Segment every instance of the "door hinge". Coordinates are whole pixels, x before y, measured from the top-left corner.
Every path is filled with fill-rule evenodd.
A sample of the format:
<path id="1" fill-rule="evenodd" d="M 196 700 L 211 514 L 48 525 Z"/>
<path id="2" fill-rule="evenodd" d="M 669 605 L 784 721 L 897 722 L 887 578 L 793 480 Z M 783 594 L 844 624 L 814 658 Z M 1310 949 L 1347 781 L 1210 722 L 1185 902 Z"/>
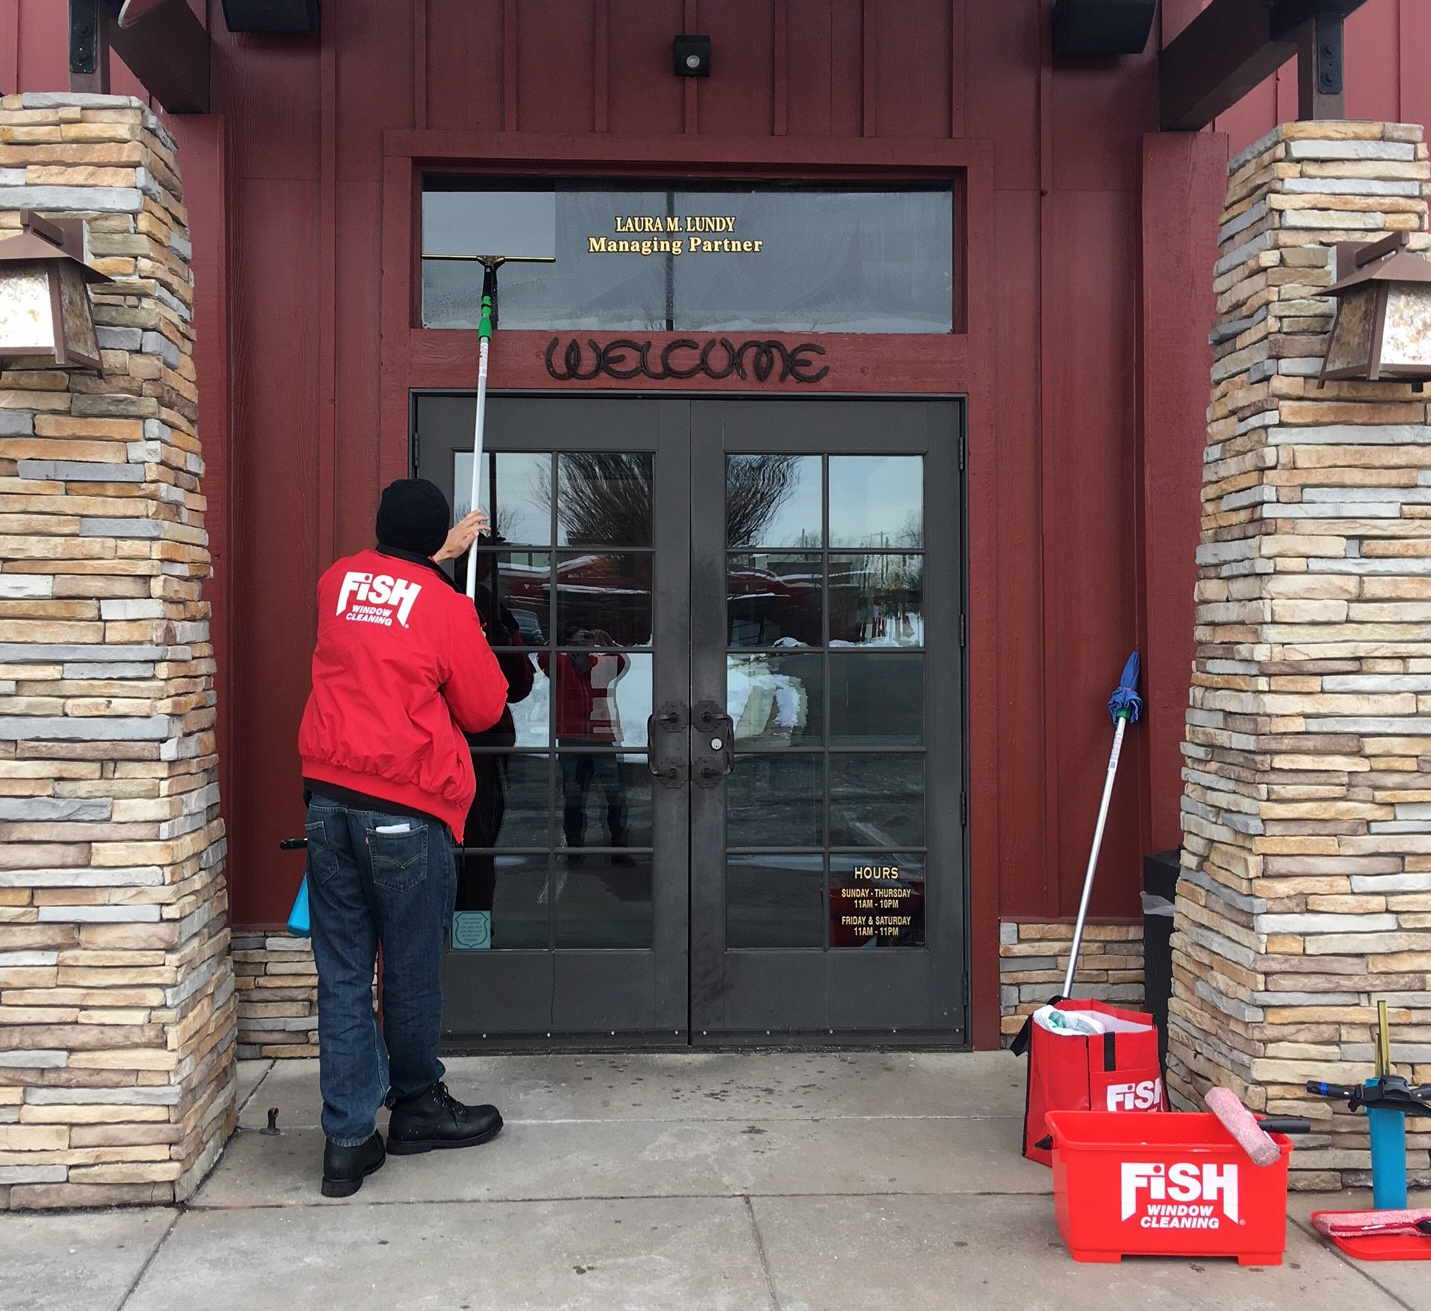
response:
<path id="1" fill-rule="evenodd" d="M 961 430 L 959 437 L 958 444 L 959 457 L 958 455 L 960 471 L 965 471 L 967 460 L 967 434 Z"/>
<path id="2" fill-rule="evenodd" d="M 961 610 L 960 619 L 960 645 L 961 649 L 967 647 L 968 633 L 967 612 Z"/>
<path id="3" fill-rule="evenodd" d="M 965 790 L 961 792 L 961 826 L 967 829 L 969 816 L 969 809 L 968 792 Z"/>
<path id="4" fill-rule="evenodd" d="M 417 477 L 420 466 L 420 434 L 414 431 L 411 437 L 411 453 L 412 475 Z"/>

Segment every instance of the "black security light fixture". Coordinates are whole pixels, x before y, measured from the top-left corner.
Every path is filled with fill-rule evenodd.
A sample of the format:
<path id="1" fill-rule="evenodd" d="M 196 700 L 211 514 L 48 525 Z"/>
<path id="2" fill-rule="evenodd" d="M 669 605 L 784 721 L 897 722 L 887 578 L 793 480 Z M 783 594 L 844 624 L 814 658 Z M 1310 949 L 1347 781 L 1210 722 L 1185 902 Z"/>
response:
<path id="1" fill-rule="evenodd" d="M 231 33 L 282 35 L 318 35 L 320 28 L 320 0 L 222 0 L 226 26 Z"/>
<path id="2" fill-rule="evenodd" d="M 1056 0 L 1053 10 L 1053 54 L 1061 56 L 1107 56 L 1141 54 L 1148 43 L 1158 0 Z"/>
<path id="3" fill-rule="evenodd" d="M 674 71 L 676 75 L 690 77 L 706 77 L 710 75 L 711 55 L 711 40 L 709 36 L 693 35 L 683 35 L 675 37 L 673 46 L 674 60 Z"/>

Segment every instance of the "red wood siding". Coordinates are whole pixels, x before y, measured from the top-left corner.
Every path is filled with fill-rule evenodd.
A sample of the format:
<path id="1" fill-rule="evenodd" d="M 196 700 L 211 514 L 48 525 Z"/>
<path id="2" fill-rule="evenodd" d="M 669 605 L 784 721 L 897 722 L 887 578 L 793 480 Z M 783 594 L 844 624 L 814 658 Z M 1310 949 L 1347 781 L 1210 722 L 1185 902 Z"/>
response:
<path id="1" fill-rule="evenodd" d="M 807 153 L 868 147 L 890 166 L 950 142 L 970 141 L 969 334 L 940 351 L 886 349 L 864 387 L 970 391 L 971 743 L 975 1036 L 986 1043 L 997 1027 L 996 917 L 1073 915 L 1112 730 L 1104 704 L 1128 650 L 1147 642 L 1150 707 L 1117 789 L 1093 913 L 1136 916 L 1141 853 L 1177 843 L 1178 745 L 1191 647 L 1192 560 L 1184 521 L 1196 511 L 1202 401 L 1207 389 L 1205 327 L 1187 318 L 1187 297 L 1210 278 L 1208 230 L 1222 187 L 1216 145 L 1188 153 L 1144 141 L 1155 126 L 1154 57 L 1085 63 L 1051 60 L 1047 0 L 358 0 L 325 6 L 321 40 L 229 36 L 212 0 L 214 116 L 179 124 L 200 288 L 199 370 L 217 575 L 214 583 L 233 916 L 239 926 L 281 922 L 298 873 L 275 845 L 302 822 L 294 732 L 307 688 L 314 579 L 331 557 L 366 543 L 381 480 L 405 469 L 407 385 L 471 385 L 469 335 L 383 331 L 385 310 L 408 294 L 410 271 L 404 226 L 383 223 L 411 177 L 393 132 L 473 133 L 443 140 L 565 140 L 574 157 L 617 172 L 646 149 L 699 170 L 786 143 L 777 171 L 797 169 Z M 1372 0 L 1348 25 L 1350 110 L 1422 121 L 1431 116 L 1431 81 L 1418 74 L 1431 43 L 1431 8 L 1417 0 Z M 0 79 L 27 91 L 65 86 L 63 7 L 48 0 L 0 4 Z M 1290 67 L 1225 117 L 1234 151 L 1270 126 L 1292 95 Z M 712 35 L 713 77 L 673 77 L 670 40 L 684 30 Z M 493 388 L 545 381 L 532 348 L 511 339 L 494 364 Z M 1164 0 L 1163 30 L 1170 35 L 1199 8 L 1198 0 Z M 1148 532 L 1175 498 L 1180 531 Z M 384 381 L 382 362 L 398 358 L 412 376 Z M 1181 205 L 1181 223 L 1157 217 Z"/>

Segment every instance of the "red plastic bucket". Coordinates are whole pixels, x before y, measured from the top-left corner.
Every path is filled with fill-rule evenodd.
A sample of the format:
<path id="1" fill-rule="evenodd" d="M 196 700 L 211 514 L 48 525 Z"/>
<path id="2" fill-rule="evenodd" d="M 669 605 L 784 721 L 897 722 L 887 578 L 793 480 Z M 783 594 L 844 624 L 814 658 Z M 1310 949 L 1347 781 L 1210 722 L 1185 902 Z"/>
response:
<path id="1" fill-rule="evenodd" d="M 1131 1115 L 1104 1111 L 1052 1111 L 1046 1117 L 1053 1140 L 1053 1170 L 1057 1223 L 1068 1251 L 1079 1262 L 1117 1262 L 1125 1255 L 1230 1256 L 1242 1264 L 1279 1265 L 1285 1248 L 1287 1165 L 1292 1143 L 1283 1135 L 1271 1135 L 1281 1148 L 1281 1158 L 1269 1167 L 1256 1167 L 1212 1114 Z"/>

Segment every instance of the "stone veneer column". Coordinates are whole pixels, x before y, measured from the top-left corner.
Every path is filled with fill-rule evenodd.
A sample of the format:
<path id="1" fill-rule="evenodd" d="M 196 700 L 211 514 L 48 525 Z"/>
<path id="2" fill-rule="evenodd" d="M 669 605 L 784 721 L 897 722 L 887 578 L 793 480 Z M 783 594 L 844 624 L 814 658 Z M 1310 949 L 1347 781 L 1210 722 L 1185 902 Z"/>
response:
<path id="1" fill-rule="evenodd" d="M 23 366 L 0 373 L 0 1206 L 27 1208 L 167 1201 L 192 1194 L 234 1125 L 234 1011 L 214 734 L 213 658 L 202 581 L 210 574 L 196 422 L 190 247 L 173 142 L 142 104 L 123 97 L 14 95 L 0 99 L 0 237 L 14 234 L 20 208 L 87 220 L 93 265 L 116 281 L 94 293 L 104 375 Z"/>
<path id="2" fill-rule="evenodd" d="M 1197 650 L 1184 748 L 1183 869 L 1177 905 L 1169 1076 L 1176 1098 L 1197 1103 L 1210 1082 L 1231 1085 L 1255 1108 L 1311 1115 L 1320 1132 L 1297 1146 L 1291 1161 L 1303 1188 L 1367 1181 L 1366 1120 L 1305 1094 L 1303 1081 L 1317 1076 L 1352 1083 L 1370 1074 L 1377 1000 L 1392 1003 L 1394 1059 L 1415 1080 L 1431 1080 L 1431 535 L 1431 438 L 1426 397 L 1402 382 L 1316 384 L 1332 314 L 1333 244 L 1410 230 L 1412 250 L 1425 252 L 1429 165 L 1420 127 L 1354 122 L 1308 122 L 1282 126 L 1232 161 L 1215 282 L 1218 304 L 1197 592 Z M 1426 1179 L 1431 1135 L 1412 1121 L 1412 1175 Z"/>

